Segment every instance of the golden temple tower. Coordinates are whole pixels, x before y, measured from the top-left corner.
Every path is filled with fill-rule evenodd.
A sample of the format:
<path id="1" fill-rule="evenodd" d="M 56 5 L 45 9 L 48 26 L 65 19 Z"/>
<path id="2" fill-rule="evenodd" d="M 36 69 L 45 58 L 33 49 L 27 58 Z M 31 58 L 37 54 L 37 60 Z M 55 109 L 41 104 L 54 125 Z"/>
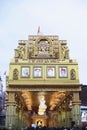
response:
<path id="1" fill-rule="evenodd" d="M 31 126 L 29 125 L 34 124 L 38 125 L 38 122 L 42 122 L 42 126 L 55 126 L 53 127 L 62 126 L 71 126 L 71 123 L 74 122 L 79 125 L 81 123 L 80 112 L 80 104 L 79 93 L 81 90 L 81 86 L 79 82 L 78 65 L 77 61 L 74 59 L 70 59 L 68 46 L 67 45 L 67 41 L 65 40 L 59 40 L 59 37 L 55 35 L 30 35 L 27 40 L 19 40 L 18 45 L 18 47 L 14 50 L 15 52 L 13 59 L 11 59 L 9 67 L 9 76 L 8 74 L 6 85 L 8 86 L 6 87 L 7 97 L 6 95 L 7 103 L 6 126 L 16 127 L 20 128 L 24 126 Z"/>

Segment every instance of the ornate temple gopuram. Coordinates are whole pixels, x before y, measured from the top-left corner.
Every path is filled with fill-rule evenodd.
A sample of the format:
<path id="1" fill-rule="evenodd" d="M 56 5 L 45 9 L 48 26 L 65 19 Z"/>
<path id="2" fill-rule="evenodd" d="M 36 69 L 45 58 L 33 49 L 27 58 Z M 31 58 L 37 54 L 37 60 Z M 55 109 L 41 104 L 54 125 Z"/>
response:
<path id="1" fill-rule="evenodd" d="M 80 104 L 81 102 L 79 98 L 79 93 L 81 90 L 81 85 L 79 81 L 79 75 L 78 64 L 76 60 L 74 59 L 70 59 L 68 46 L 67 45 L 67 41 L 65 40 L 60 40 L 58 36 L 54 35 L 29 35 L 28 40 L 20 40 L 19 39 L 18 46 L 14 51 L 14 55 L 13 59 L 11 59 L 9 66 L 9 73 L 6 80 L 6 96 L 7 106 L 6 121 L 6 125 L 12 127 L 18 127 L 22 128 L 24 126 L 31 126 L 31 124 L 36 124 L 41 123 L 42 126 L 53 127 L 63 126 L 67 126 L 70 127 L 72 122 L 74 122 L 79 125 L 81 122 Z"/>

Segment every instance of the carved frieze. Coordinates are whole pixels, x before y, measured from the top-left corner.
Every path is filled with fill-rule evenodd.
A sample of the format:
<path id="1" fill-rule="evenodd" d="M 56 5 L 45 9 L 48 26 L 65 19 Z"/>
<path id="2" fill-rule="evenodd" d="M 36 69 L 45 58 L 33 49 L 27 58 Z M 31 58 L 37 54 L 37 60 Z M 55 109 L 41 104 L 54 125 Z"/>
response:
<path id="1" fill-rule="evenodd" d="M 19 45 L 17 49 L 15 49 L 15 58 L 23 59 L 38 58 L 46 58 L 50 59 L 52 58 L 60 60 L 69 59 L 69 49 L 68 49 L 66 41 L 60 40 L 56 37 L 56 39 L 52 39 L 54 38 L 52 36 L 48 37 L 42 36 L 36 37 L 38 36 L 34 37 L 36 36 L 32 37 L 32 40 L 31 38 L 25 41 L 25 40 L 23 41 L 22 39 L 19 43 Z M 58 47 L 61 46 L 60 48 Z"/>

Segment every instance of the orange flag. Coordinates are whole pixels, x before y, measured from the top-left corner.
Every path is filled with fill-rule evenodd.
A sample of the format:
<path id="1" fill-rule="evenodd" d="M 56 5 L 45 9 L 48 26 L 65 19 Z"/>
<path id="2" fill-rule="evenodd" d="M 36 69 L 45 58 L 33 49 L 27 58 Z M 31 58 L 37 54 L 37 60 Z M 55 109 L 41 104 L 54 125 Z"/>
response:
<path id="1" fill-rule="evenodd" d="M 38 28 L 38 32 L 36 33 L 40 33 L 40 25 Z"/>

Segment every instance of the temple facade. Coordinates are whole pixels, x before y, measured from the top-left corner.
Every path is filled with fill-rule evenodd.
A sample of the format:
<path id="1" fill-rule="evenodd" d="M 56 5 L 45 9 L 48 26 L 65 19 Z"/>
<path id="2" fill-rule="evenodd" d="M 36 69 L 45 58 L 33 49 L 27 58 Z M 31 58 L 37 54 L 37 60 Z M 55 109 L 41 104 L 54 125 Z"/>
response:
<path id="1" fill-rule="evenodd" d="M 23 128 L 21 127 L 25 126 L 29 127 L 32 123 L 37 125 L 41 123 L 42 126 L 55 127 L 62 126 L 66 126 L 70 127 L 73 122 L 79 125 L 81 122 L 80 104 L 81 102 L 79 98 L 79 93 L 81 90 L 81 85 L 79 81 L 79 75 L 78 64 L 76 60 L 75 59 L 71 59 L 69 55 L 69 49 L 67 45 L 67 41 L 65 40 L 60 40 L 58 36 L 54 35 L 30 35 L 27 40 L 19 40 L 18 45 L 18 46 L 14 51 L 14 56 L 11 60 L 9 66 L 9 75 L 7 76 L 6 83 L 6 99 L 7 103 L 6 124 L 8 127 Z"/>

